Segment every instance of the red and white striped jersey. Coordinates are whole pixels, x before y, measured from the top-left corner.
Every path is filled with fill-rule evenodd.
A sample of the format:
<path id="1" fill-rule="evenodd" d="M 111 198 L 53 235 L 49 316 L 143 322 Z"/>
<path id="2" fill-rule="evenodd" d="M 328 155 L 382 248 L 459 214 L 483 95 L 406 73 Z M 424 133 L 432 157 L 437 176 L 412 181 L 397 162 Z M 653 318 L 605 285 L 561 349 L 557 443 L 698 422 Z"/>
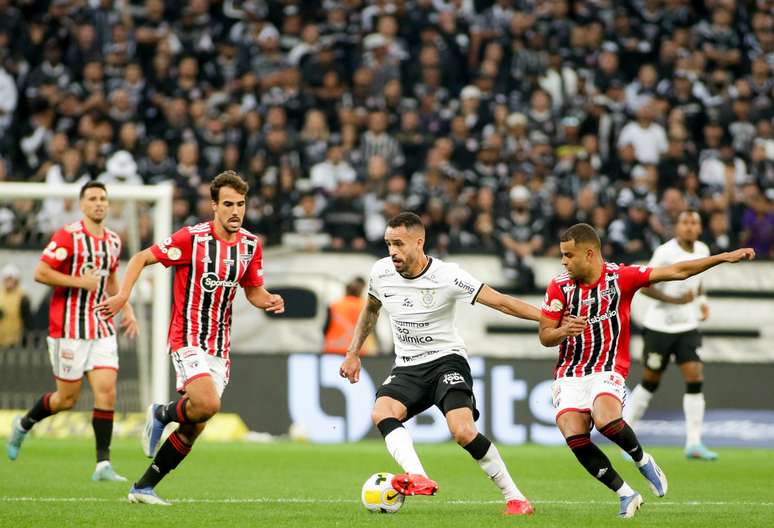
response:
<path id="1" fill-rule="evenodd" d="M 238 287 L 263 286 L 262 251 L 259 238 L 242 228 L 234 241 L 229 243 L 219 239 L 215 233 L 212 222 L 182 228 L 160 243 L 151 247 L 152 254 L 166 267 L 175 266 L 172 316 L 168 335 L 170 352 L 188 346 L 200 347 L 210 355 L 227 358 L 229 353 L 232 304 Z"/>
<path id="2" fill-rule="evenodd" d="M 97 339 L 116 334 L 112 318 L 104 319 L 96 313 L 95 306 L 107 298 L 106 286 L 109 276 L 117 270 L 121 249 L 121 240 L 117 233 L 105 227 L 103 236 L 99 238 L 88 231 L 82 221 L 77 221 L 62 228 L 56 232 L 42 254 L 41 260 L 59 272 L 74 276 L 82 276 L 93 268 L 98 270 L 100 277 L 99 287 L 93 292 L 77 288 L 55 287 L 49 309 L 49 336 L 55 338 L 84 339 Z"/>
<path id="3" fill-rule="evenodd" d="M 645 266 L 628 266 L 603 263 L 603 270 L 599 279 L 592 285 L 580 284 L 565 273 L 554 278 L 549 283 L 542 308 L 542 315 L 556 321 L 567 315 L 586 317 L 589 324 L 581 335 L 565 339 L 560 345 L 560 355 L 554 372 L 555 378 L 583 376 L 605 371 L 615 371 L 626 377 L 630 366 L 629 342 L 630 334 L 630 307 L 633 296 L 638 289 L 648 286 L 652 268 Z"/>

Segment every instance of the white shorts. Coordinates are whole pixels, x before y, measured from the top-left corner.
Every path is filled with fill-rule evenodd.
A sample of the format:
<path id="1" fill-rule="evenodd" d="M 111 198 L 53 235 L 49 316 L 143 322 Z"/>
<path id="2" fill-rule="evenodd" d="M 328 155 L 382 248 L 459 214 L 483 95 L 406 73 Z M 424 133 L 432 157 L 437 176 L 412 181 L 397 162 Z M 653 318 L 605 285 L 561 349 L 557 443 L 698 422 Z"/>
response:
<path id="1" fill-rule="evenodd" d="M 564 377 L 557 379 L 553 382 L 552 389 L 553 404 L 557 411 L 556 418 L 567 411 L 591 412 L 595 399 L 602 395 L 609 395 L 619 400 L 624 405 L 626 394 L 625 380 L 623 376 L 616 372 L 599 372 L 581 377 Z"/>
<path id="2" fill-rule="evenodd" d="M 180 393 L 185 392 L 185 386 L 195 379 L 205 376 L 211 376 L 219 396 L 221 396 L 230 379 L 230 361 L 219 357 L 208 354 L 198 347 L 183 347 L 170 354 L 176 373 L 176 390 Z"/>
<path id="3" fill-rule="evenodd" d="M 98 369 L 107 369 L 118 370 L 119 366 L 116 335 L 91 340 L 47 337 L 49 355 L 55 378 L 62 381 L 79 381 L 83 376 L 85 372 Z"/>

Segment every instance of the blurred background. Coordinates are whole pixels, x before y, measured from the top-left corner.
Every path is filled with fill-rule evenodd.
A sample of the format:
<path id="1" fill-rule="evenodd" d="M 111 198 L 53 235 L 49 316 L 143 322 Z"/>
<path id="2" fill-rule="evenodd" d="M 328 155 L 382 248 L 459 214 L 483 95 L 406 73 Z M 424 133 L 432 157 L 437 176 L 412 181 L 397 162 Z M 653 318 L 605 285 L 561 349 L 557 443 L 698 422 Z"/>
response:
<path id="1" fill-rule="evenodd" d="M 289 312 L 277 319 L 248 308 L 241 295 L 235 308 L 234 367 L 223 410 L 240 413 L 250 429 L 284 435 L 293 424 L 314 441 L 337 442 L 372 435 L 368 407 L 391 365 L 390 331 L 383 316 L 375 339 L 367 344 L 364 380 L 351 388 L 337 377 L 339 357 L 330 326 L 331 305 L 346 295 L 360 297 L 355 285 L 384 250 L 382 238 L 386 220 L 403 209 L 418 212 L 426 223 L 428 254 L 456 262 L 495 288 L 539 305 L 549 278 L 559 272 L 558 233 L 576 222 L 590 222 L 603 237 L 605 257 L 615 262 L 647 262 L 654 248 L 671 237 L 677 214 L 688 206 L 701 212 L 706 242 L 713 253 L 748 245 L 755 248 L 760 261 L 711 271 L 704 276 L 712 314 L 703 326 L 707 408 L 706 443 L 774 446 L 774 325 L 774 191 L 774 1 L 601 0 L 344 0 L 340 1 L 200 0 L 0 0 L 0 182 L 41 182 L 50 188 L 97 178 L 110 186 L 174 184 L 173 229 L 210 219 L 209 181 L 222 170 L 235 169 L 250 183 L 245 226 L 263 237 L 267 286 L 285 296 Z M 40 196 L 37 200 L 0 197 L 0 296 L 5 323 L 18 313 L 23 323 L 3 326 L 0 338 L 0 409 L 23 409 L 52 384 L 45 343 L 49 289 L 33 283 L 31 271 L 53 231 L 81 217 L 76 200 Z M 561 442 L 553 422 L 549 387 L 556 351 L 540 347 L 535 326 L 485 309 L 459 307 L 458 322 L 469 349 L 483 413 L 481 427 L 499 443 Z M 153 287 L 148 275 L 133 302 L 144 308 L 143 335 L 137 342 L 121 341 L 118 411 L 140 411 L 151 396 L 148 354 L 161 353 L 148 345 Z M 681 381 L 672 368 L 640 428 L 645 442 L 682 442 Z M 169 235 L 154 232 L 151 203 L 115 201 L 107 225 L 143 248 Z M 431 412 L 412 424 L 417 441 L 448 439 L 445 425 Z M 637 296 L 632 354 L 642 353 L 638 325 L 647 303 Z M 635 362 L 629 382 L 637 383 L 642 368 Z M 91 408 L 86 394 L 78 408 Z"/>

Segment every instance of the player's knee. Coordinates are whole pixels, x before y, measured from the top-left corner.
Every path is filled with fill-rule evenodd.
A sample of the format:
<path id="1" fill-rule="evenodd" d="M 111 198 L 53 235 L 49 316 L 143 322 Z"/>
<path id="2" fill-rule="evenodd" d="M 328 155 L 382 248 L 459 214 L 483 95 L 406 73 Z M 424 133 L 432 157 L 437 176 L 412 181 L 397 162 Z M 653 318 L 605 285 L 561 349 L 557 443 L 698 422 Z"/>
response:
<path id="1" fill-rule="evenodd" d="M 380 423 L 384 420 L 390 418 L 397 418 L 394 413 L 390 411 L 392 410 L 381 408 L 374 408 L 371 414 L 371 418 L 374 425 L 378 425 Z"/>
<path id="2" fill-rule="evenodd" d="M 459 445 L 464 447 L 474 440 L 478 433 L 474 423 L 462 422 L 449 423 L 449 429 L 455 442 Z"/>
<path id="3" fill-rule="evenodd" d="M 102 408 L 111 408 L 114 406 L 116 399 L 116 390 L 113 386 L 113 388 L 105 390 L 100 390 L 95 396 L 95 403 L 97 407 Z"/>
<path id="4" fill-rule="evenodd" d="M 76 404 L 78 400 L 78 394 L 59 394 L 58 400 L 57 411 L 64 411 L 72 409 Z"/>
<path id="5" fill-rule="evenodd" d="M 219 412 L 221 406 L 220 399 L 213 395 L 194 399 L 190 397 L 187 412 L 190 418 L 198 422 L 207 420 L 211 418 Z"/>

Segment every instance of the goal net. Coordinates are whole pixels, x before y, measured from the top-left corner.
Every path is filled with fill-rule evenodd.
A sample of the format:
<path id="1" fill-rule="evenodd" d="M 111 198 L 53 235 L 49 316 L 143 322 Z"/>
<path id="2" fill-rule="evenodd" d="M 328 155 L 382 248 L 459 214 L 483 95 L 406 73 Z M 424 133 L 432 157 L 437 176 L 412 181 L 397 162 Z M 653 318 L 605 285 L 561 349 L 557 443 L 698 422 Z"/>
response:
<path id="1" fill-rule="evenodd" d="M 20 281 L 25 290 L 36 292 L 31 298 L 31 308 L 48 322 L 44 304 L 50 288 L 35 284 L 32 278 L 34 268 L 45 245 L 55 230 L 80 217 L 77 203 L 80 185 L 49 185 L 44 183 L 0 182 L 0 268 L 10 264 L 20 271 Z M 166 347 L 171 298 L 171 272 L 162 266 L 155 266 L 143 273 L 130 301 L 135 309 L 140 326 L 140 335 L 132 341 L 119 336 L 119 355 L 121 367 L 118 390 L 117 411 L 138 411 L 152 401 L 158 402 L 167 401 L 170 395 L 170 371 Z M 172 233 L 173 186 L 169 184 L 155 185 L 114 185 L 107 186 L 111 209 L 105 224 L 121 234 L 124 248 L 119 276 L 122 280 L 127 259 L 142 248 L 140 218 L 150 219 L 152 240 L 159 240 Z M 28 408 L 41 393 L 52 389 L 51 373 L 45 337 L 48 331 L 28 332 L 19 344 L 0 348 L 0 408 Z M 22 244 L 18 242 L 19 218 L 11 219 L 14 214 L 18 217 L 23 216 L 26 224 L 35 223 L 40 237 L 31 243 Z M 88 391 L 83 393 L 81 407 L 89 402 Z M 68 213 L 57 213 L 67 203 Z M 47 209 L 55 212 L 47 216 L 40 213 Z"/>

